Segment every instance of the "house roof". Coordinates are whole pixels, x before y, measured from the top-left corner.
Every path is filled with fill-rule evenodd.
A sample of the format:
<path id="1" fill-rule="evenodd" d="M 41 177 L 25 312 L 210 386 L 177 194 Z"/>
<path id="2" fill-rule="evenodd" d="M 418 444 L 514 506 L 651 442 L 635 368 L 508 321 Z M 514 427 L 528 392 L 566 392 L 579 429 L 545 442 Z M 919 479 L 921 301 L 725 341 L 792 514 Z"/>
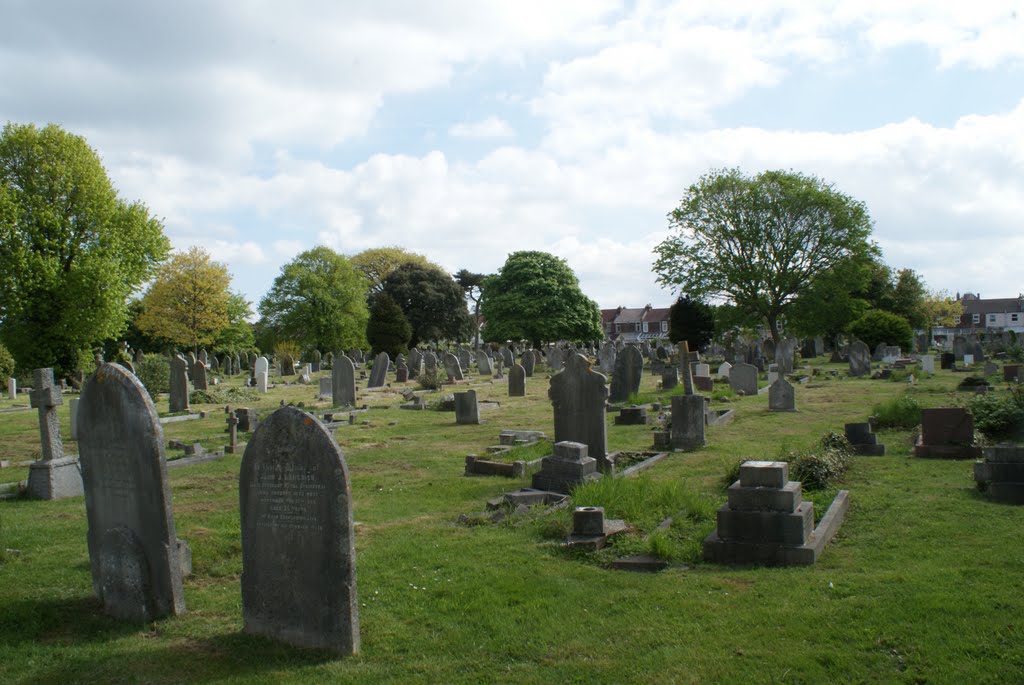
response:
<path id="1" fill-rule="evenodd" d="M 623 307 L 615 319 L 615 323 L 619 324 L 638 323 L 642 321 L 645 312 L 645 308 L 627 308 Z"/>
<path id="2" fill-rule="evenodd" d="M 964 314 L 988 314 L 993 313 L 1016 312 L 1024 311 L 1022 307 L 1022 298 L 1018 297 L 1014 298 L 980 299 L 961 299 L 963 307 Z"/>
<path id="3" fill-rule="evenodd" d="M 660 322 L 669 320 L 670 316 L 670 308 L 652 308 L 647 310 L 646 310 L 643 316 L 643 321 L 648 322 Z"/>

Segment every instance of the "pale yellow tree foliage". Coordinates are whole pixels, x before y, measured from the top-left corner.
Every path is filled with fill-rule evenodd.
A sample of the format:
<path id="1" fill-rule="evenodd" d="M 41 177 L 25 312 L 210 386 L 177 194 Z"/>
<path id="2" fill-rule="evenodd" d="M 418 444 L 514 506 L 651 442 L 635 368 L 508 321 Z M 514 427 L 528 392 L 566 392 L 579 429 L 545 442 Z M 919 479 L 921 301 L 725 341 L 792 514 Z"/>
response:
<path id="1" fill-rule="evenodd" d="M 213 260 L 202 248 L 193 246 L 188 251 L 175 254 L 163 265 L 143 298 L 143 310 L 136 323 L 139 330 L 151 336 L 165 339 L 177 345 L 187 345 L 197 350 L 200 345 L 211 344 L 222 330 L 229 325 L 228 310 L 230 276 L 226 266 Z"/>
<path id="2" fill-rule="evenodd" d="M 962 303 L 951 296 L 947 290 L 930 292 L 926 295 L 921 304 L 921 308 L 927 320 L 929 341 L 931 340 L 932 328 L 936 326 L 950 327 L 958 324 L 963 313 Z"/>

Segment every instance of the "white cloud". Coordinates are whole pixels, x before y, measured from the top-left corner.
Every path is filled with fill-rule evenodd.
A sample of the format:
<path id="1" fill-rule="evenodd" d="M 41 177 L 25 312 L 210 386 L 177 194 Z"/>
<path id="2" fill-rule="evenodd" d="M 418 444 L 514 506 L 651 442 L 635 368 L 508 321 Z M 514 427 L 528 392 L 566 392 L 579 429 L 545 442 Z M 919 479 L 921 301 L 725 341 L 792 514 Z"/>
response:
<path id="1" fill-rule="evenodd" d="M 506 138 L 514 136 L 514 131 L 509 123 L 497 116 L 491 116 L 477 122 L 461 122 L 449 128 L 449 134 L 454 137 L 463 138 Z"/>

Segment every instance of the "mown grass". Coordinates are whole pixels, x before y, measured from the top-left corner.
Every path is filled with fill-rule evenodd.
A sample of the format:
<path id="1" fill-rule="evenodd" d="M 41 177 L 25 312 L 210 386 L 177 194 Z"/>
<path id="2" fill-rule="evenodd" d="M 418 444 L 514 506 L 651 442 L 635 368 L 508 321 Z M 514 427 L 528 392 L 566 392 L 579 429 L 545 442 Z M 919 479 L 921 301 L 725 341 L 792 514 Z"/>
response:
<path id="1" fill-rule="evenodd" d="M 702 563 L 698 545 L 723 500 L 720 477 L 738 458 L 772 458 L 784 450 L 801 450 L 848 421 L 865 421 L 873 406 L 908 393 L 923 407 L 962 405 L 971 395 L 954 390 L 959 375 L 944 370 L 913 385 L 828 375 L 837 365 L 820 364 L 824 373 L 797 387 L 797 414 L 770 414 L 766 395 L 733 398 L 734 423 L 708 428 L 706 449 L 671 456 L 637 479 L 609 481 L 577 492 L 635 527 L 615 553 L 654 552 L 670 560 L 672 568 L 655 576 L 609 571 L 601 555 L 566 555 L 553 537 L 565 534 L 569 513 L 470 528 L 453 524 L 459 514 L 480 511 L 486 499 L 529 482 L 462 477 L 463 457 L 495 442 L 501 429 L 554 431 L 545 371 L 527 381 L 527 397 L 508 398 L 504 383 L 468 376 L 480 399 L 500 402 L 483 409 L 480 426 L 456 426 L 453 413 L 404 411 L 395 389 L 359 394 L 368 409 L 334 432 L 351 468 L 363 653 L 347 660 L 242 634 L 237 480 L 240 457 L 169 471 L 177 530 L 193 547 L 194 574 L 184 582 L 188 614 L 143 626 L 124 625 L 102 615 L 91 591 L 83 499 L 52 502 L 0 501 L 0 549 L 8 550 L 0 560 L 0 681 L 16 683 L 341 682 L 461 683 L 628 682 L 632 683 L 1017 682 L 1024 680 L 1024 628 L 1017 618 L 1023 609 L 1024 551 L 1020 544 L 1024 509 L 990 503 L 974 491 L 971 463 L 910 458 L 910 430 L 881 430 L 887 457 L 857 457 L 841 486 L 852 492 L 849 517 L 816 566 L 801 569 L 733 568 Z M 35 411 L 0 414 L 0 459 L 29 460 L 39 448 Z M 227 442 L 222 405 L 208 405 L 208 419 L 165 425 L 165 437 L 217 447 Z M 649 426 L 615 426 L 608 415 L 609 448 L 642 451 L 652 446 Z M 269 412 L 282 401 L 318 405 L 314 386 L 280 385 L 254 405 Z M 835 488 L 806 494 L 820 514 L 835 495 Z M 0 482 L 25 478 L 27 466 L 0 470 Z M 65 444 L 72 453 L 66 405 L 60 410 Z M 647 374 L 640 392 L 655 396 L 655 376 Z M 674 519 L 667 532 L 652 532 L 667 515 Z"/>

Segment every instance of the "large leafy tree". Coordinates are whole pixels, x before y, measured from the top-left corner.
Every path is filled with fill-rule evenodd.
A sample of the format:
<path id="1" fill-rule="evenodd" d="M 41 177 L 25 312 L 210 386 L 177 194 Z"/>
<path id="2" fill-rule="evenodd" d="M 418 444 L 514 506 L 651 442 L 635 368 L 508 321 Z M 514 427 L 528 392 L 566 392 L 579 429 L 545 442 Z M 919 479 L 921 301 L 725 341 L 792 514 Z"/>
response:
<path id="1" fill-rule="evenodd" d="M 365 336 L 368 313 L 366 298 L 367 283 L 362 274 L 351 265 L 348 259 L 325 246 L 319 246 L 299 254 L 290 262 L 282 267 L 281 274 L 276 277 L 269 292 L 264 296 L 259 305 L 259 311 L 266 328 L 274 333 L 268 337 L 278 341 L 294 341 L 306 350 L 317 349 L 325 352 L 365 346 Z"/>
<path id="2" fill-rule="evenodd" d="M 962 302 L 952 297 L 947 290 L 930 292 L 924 297 L 921 307 L 926 322 L 925 327 L 927 332 L 929 344 L 931 343 L 933 328 L 937 326 L 950 327 L 958 325 L 963 313 L 963 306 Z"/>
<path id="3" fill-rule="evenodd" d="M 846 332 L 850 324 L 860 318 L 871 306 L 868 292 L 872 287 L 878 264 L 873 258 L 862 255 L 855 255 L 838 263 L 818 276 L 794 301 L 787 314 L 786 328 L 799 335 L 809 336 L 824 335 L 834 339 Z"/>
<path id="4" fill-rule="evenodd" d="M 711 306 L 703 302 L 684 296 L 680 296 L 670 309 L 669 338 L 674 344 L 684 340 L 687 341 L 689 351 L 703 349 L 713 338 L 716 328 L 715 312 Z"/>
<path id="5" fill-rule="evenodd" d="M 367 326 L 367 339 L 374 355 L 386 351 L 392 360 L 400 353 L 408 350 L 408 344 L 412 335 L 412 328 L 401 309 L 395 301 L 385 293 L 380 293 L 373 297 L 373 303 L 370 309 L 370 316 Z"/>
<path id="6" fill-rule="evenodd" d="M 372 296 L 382 291 L 384 282 L 393 271 L 403 264 L 415 264 L 419 266 L 441 268 L 431 262 L 424 256 L 396 246 L 371 248 L 349 257 L 350 264 L 363 274 L 368 284 L 368 292 Z"/>
<path id="7" fill-rule="evenodd" d="M 230 276 L 226 266 L 213 260 L 202 248 L 194 246 L 184 252 L 176 253 L 159 271 L 142 300 L 143 312 L 135 322 L 140 331 L 152 337 L 164 339 L 176 345 L 188 346 L 197 352 L 199 346 L 210 344 L 229 325 L 228 311 Z"/>
<path id="8" fill-rule="evenodd" d="M 595 302 L 584 295 L 580 288 L 577 277 L 565 261 L 549 253 L 536 251 L 523 251 L 510 254 L 499 271 L 484 280 L 481 314 L 486 322 L 484 332 L 487 341 L 528 340 L 539 346 L 542 341 L 570 340 L 575 341 L 589 341 L 603 338 L 600 310 Z"/>
<path id="9" fill-rule="evenodd" d="M 0 134 L 0 272 L 4 281 L 0 293 L 0 336 L 22 369 L 53 366 L 59 375 L 74 372 L 80 351 L 119 335 L 125 328 L 129 298 L 151 275 L 170 249 L 161 224 L 141 202 L 128 202 L 118 197 L 97 155 L 82 138 L 51 124 L 45 127 L 7 123 Z"/>
<path id="10" fill-rule="evenodd" d="M 678 207 L 668 215 L 673 234 L 654 249 L 657 255 L 654 267 L 658 282 L 696 298 L 721 297 L 765 322 L 776 341 L 780 336 L 778 324 L 797 296 L 821 275 L 843 260 L 869 249 L 871 222 L 864 204 L 838 191 L 820 179 L 794 172 L 766 171 L 749 178 L 736 169 L 712 171 L 687 189 Z"/>
<path id="11" fill-rule="evenodd" d="M 462 340 L 468 337 L 470 320 L 462 289 L 450 275 L 439 268 L 412 263 L 407 263 L 398 267 L 385 279 L 382 290 L 399 306 L 412 328 L 411 347 L 423 341 Z"/>
<path id="12" fill-rule="evenodd" d="M 255 338 L 252 325 L 249 320 L 254 315 L 250 303 L 242 294 L 229 292 L 227 303 L 227 315 L 228 323 L 219 333 L 213 343 L 214 350 L 223 351 L 240 351 L 253 349 L 255 345 Z"/>

